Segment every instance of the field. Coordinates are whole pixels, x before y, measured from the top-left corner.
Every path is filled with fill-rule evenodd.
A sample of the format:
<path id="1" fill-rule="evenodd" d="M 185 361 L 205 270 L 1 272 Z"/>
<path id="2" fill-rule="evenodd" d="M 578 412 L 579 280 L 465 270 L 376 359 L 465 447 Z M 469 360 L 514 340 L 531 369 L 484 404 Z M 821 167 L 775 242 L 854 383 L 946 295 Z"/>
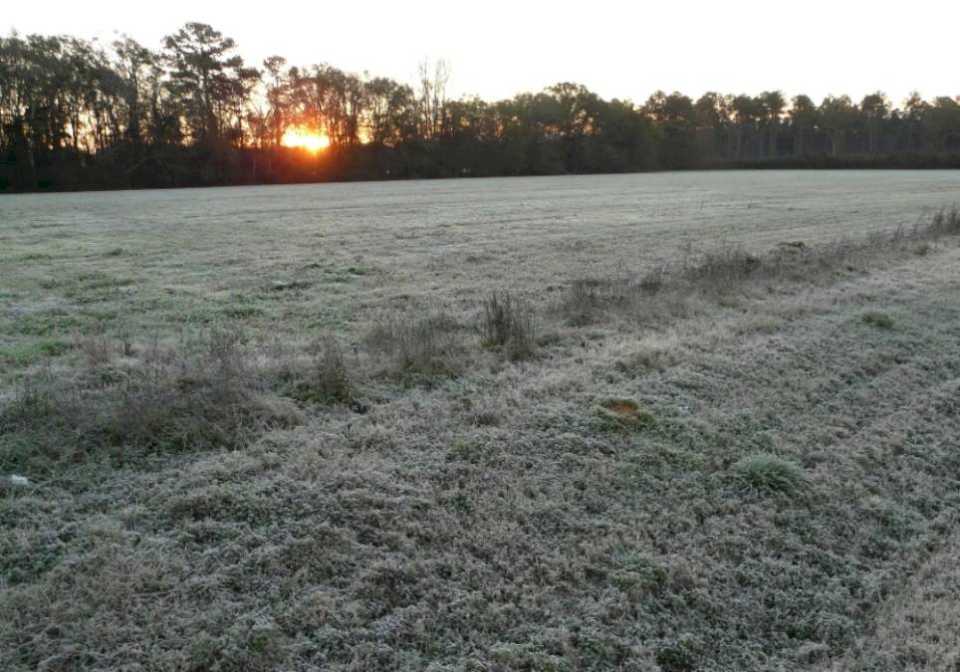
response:
<path id="1" fill-rule="evenodd" d="M 960 215 L 960 175 L 954 172 L 782 172 L 776 171 L 421 182 L 0 197 L 0 659 L 5 670 L 90 670 L 955 670 L 960 663 L 960 531 Z"/>

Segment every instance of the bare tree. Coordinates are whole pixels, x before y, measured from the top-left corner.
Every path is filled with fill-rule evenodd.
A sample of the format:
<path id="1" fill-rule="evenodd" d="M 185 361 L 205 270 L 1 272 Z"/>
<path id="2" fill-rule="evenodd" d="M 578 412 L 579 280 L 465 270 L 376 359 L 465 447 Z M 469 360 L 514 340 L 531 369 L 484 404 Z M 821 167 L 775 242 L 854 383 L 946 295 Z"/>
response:
<path id="1" fill-rule="evenodd" d="M 425 59 L 419 65 L 418 72 L 420 91 L 419 103 L 421 124 L 420 133 L 423 138 L 430 139 L 437 137 L 441 134 L 444 115 L 447 102 L 446 91 L 450 76 L 450 67 L 446 60 L 440 59 L 431 67 L 430 59 Z"/>

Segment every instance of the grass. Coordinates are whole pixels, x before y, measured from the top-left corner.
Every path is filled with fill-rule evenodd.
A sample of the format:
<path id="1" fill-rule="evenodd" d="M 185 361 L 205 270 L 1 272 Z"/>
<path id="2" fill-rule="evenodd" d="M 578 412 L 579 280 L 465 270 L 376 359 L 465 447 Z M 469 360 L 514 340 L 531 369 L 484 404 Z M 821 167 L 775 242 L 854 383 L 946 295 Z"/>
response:
<path id="1" fill-rule="evenodd" d="M 960 275 L 955 216 L 946 211 L 921 226 L 833 243 L 834 230 L 761 250 L 730 245 L 676 253 L 629 269 L 608 262 L 606 247 L 587 253 L 576 233 L 556 232 L 542 244 L 592 255 L 586 269 L 516 265 L 523 284 L 505 294 L 497 254 L 477 255 L 467 271 L 433 257 L 426 264 L 325 237 L 316 279 L 296 274 L 316 262 L 307 228 L 296 246 L 284 246 L 244 263 L 242 244 L 199 236 L 177 256 L 148 240 L 106 229 L 95 259 L 61 248 L 36 251 L 58 259 L 58 269 L 4 266 L 0 323 L 0 393 L 0 647 L 8 668 L 116 669 L 679 670 L 949 669 L 956 664 L 957 602 L 950 589 L 960 507 L 956 486 L 960 363 L 955 346 Z M 11 259 L 23 254 L 31 231 L 11 229 Z M 896 329 L 862 327 L 871 313 L 897 316 Z M 324 269 L 349 269 L 350 282 L 324 282 Z M 240 261 L 218 268 L 226 249 Z M 10 474 L 28 478 L 28 486 L 11 486 Z"/>

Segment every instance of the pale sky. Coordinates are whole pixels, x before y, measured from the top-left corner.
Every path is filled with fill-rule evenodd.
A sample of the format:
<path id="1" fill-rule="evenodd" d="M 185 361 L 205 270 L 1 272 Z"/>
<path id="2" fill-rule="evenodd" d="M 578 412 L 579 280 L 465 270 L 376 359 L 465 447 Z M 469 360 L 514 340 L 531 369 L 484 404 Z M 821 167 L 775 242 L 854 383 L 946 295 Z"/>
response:
<path id="1" fill-rule="evenodd" d="M 593 0 L 585 2 L 506 0 L 380 2 L 283 1 L 163 0 L 156 2 L 93 0 L 85 2 L 2 0 L 0 31 L 64 33 L 111 42 L 120 31 L 153 48 L 188 20 L 209 23 L 238 42 L 241 56 L 254 65 L 275 52 L 297 65 L 325 62 L 348 71 L 388 76 L 407 83 L 414 82 L 418 63 L 425 57 L 446 59 L 452 65 L 451 95 L 478 94 L 487 99 L 501 99 L 522 91 L 537 91 L 560 80 L 581 83 L 606 98 L 629 98 L 640 104 L 656 89 L 679 90 L 695 98 L 707 90 L 753 94 L 778 87 L 790 96 L 803 92 L 819 101 L 824 95 L 847 93 L 858 101 L 865 93 L 883 89 L 897 105 L 915 88 L 925 96 L 960 95 L 960 72 L 957 68 L 957 26 L 960 21 L 960 3 L 955 0 L 896 2 L 849 0 L 782 2 L 747 0 L 736 2 L 675 1 L 658 3 Z"/>

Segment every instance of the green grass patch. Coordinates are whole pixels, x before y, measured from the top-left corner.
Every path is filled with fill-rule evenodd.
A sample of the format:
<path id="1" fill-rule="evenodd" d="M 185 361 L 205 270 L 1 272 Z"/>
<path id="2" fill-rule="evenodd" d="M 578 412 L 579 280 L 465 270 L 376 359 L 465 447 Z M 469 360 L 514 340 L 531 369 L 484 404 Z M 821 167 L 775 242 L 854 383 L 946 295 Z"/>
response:
<path id="1" fill-rule="evenodd" d="M 18 262 L 26 262 L 49 261 L 53 259 L 52 255 L 47 254 L 43 253 L 29 253 L 16 258 L 15 261 Z"/>
<path id="2" fill-rule="evenodd" d="M 43 339 L 30 343 L 18 344 L 0 348 L 0 361 L 18 367 L 25 367 L 47 358 L 62 356 L 72 348 L 72 343 L 59 339 Z"/>
<path id="3" fill-rule="evenodd" d="M 894 329 L 895 321 L 889 314 L 877 311 L 871 311 L 866 313 L 862 317 L 863 323 L 876 328 L 886 330 Z"/>
<path id="4" fill-rule="evenodd" d="M 78 330 L 87 323 L 75 315 L 61 309 L 56 309 L 51 311 L 31 313 L 18 317 L 14 324 L 13 332 L 22 336 L 41 337 L 49 337 L 59 335 L 65 335 Z"/>

